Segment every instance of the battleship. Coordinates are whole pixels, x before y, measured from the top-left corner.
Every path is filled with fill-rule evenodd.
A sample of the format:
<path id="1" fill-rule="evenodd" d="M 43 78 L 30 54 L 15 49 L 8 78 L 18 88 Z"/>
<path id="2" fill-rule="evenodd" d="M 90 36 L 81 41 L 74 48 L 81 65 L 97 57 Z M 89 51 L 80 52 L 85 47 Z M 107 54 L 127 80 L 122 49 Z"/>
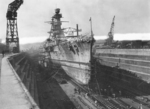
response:
<path id="1" fill-rule="evenodd" d="M 108 34 L 108 38 L 102 41 L 102 40 L 98 43 L 95 45 L 95 49 L 94 53 L 97 60 L 98 59 L 99 66 L 101 73 L 104 72 L 110 82 L 111 81 L 116 82 L 118 85 L 120 82 L 120 86 L 124 86 L 129 90 L 135 90 L 135 92 L 141 91 L 140 92 L 140 93 L 149 94 L 150 90 L 150 41 L 148 40 L 128 40 L 118 41 L 114 40 L 114 22 L 115 18 L 114 16 L 111 26 L 110 31 Z"/>
<path id="2" fill-rule="evenodd" d="M 78 29 L 78 24 L 75 29 L 70 27 L 68 28 L 61 28 L 62 22 L 66 22 L 65 21 L 61 21 L 62 15 L 61 13 L 60 15 L 60 10 L 58 7 L 56 10 L 55 8 L 55 13 L 53 17 L 52 15 L 52 19 L 49 23 L 51 24 L 51 28 L 49 33 L 50 35 L 48 39 L 45 42 L 44 46 L 45 58 L 52 60 L 50 61 L 61 66 L 66 73 L 68 75 L 73 79 L 77 81 L 78 83 L 83 84 L 88 84 L 89 80 L 90 82 L 91 72 L 91 58 L 92 46 L 94 42 L 92 31 L 90 35 L 80 35 L 79 33 L 80 29 Z"/>

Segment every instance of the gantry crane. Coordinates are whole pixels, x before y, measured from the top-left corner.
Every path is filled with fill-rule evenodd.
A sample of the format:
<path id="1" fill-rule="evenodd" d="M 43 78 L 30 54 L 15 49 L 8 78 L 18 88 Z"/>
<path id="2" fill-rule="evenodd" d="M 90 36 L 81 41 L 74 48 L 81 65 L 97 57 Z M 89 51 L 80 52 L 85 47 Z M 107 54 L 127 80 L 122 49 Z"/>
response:
<path id="1" fill-rule="evenodd" d="M 110 30 L 108 34 L 108 38 L 107 43 L 108 45 L 112 43 L 114 35 L 114 23 L 115 17 L 114 15 L 112 22 Z"/>
<path id="2" fill-rule="evenodd" d="M 6 16 L 7 20 L 7 24 L 6 39 L 6 44 L 10 50 L 10 45 L 12 48 L 12 45 L 10 44 L 14 43 L 13 49 L 12 49 L 14 53 L 16 53 L 20 52 L 19 41 L 18 33 L 17 20 L 17 11 L 22 4 L 23 4 L 23 0 L 14 0 L 13 2 L 8 5 L 8 8 Z"/>

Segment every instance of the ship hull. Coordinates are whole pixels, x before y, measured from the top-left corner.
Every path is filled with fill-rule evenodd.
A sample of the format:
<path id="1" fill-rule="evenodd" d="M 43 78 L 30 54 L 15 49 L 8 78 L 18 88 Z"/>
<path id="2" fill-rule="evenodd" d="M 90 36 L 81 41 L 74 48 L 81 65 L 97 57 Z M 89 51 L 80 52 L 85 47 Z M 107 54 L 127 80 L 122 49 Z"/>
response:
<path id="1" fill-rule="evenodd" d="M 73 43 L 67 42 L 59 43 L 59 45 L 54 46 L 53 51 L 54 52 L 50 52 L 50 58 L 52 62 L 60 65 L 69 76 L 77 81 L 78 83 L 83 84 L 88 84 L 89 80 L 90 80 L 91 70 L 90 64 L 91 58 L 91 41 L 87 42 L 75 41 L 77 42 L 71 42 Z"/>

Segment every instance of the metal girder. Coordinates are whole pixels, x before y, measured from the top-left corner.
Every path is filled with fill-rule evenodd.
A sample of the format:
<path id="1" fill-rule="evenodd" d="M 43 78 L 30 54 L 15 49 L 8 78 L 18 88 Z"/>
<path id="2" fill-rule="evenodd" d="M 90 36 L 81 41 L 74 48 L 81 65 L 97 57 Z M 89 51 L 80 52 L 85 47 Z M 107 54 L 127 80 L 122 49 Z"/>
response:
<path id="1" fill-rule="evenodd" d="M 20 52 L 19 41 L 18 32 L 17 23 L 17 19 L 12 19 L 14 20 L 7 20 L 7 24 L 6 39 L 6 44 L 10 49 L 11 43 L 14 43 L 15 45 L 12 50 L 15 54 L 16 53 Z"/>

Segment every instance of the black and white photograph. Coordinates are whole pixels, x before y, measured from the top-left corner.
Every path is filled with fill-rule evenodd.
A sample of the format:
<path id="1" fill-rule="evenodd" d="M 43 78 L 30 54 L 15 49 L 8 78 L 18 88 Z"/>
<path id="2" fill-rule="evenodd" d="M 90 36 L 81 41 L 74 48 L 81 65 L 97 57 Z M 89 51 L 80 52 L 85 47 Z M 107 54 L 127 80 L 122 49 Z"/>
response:
<path id="1" fill-rule="evenodd" d="M 1 0 L 0 3 L 0 109 L 150 109 L 150 0 Z"/>

